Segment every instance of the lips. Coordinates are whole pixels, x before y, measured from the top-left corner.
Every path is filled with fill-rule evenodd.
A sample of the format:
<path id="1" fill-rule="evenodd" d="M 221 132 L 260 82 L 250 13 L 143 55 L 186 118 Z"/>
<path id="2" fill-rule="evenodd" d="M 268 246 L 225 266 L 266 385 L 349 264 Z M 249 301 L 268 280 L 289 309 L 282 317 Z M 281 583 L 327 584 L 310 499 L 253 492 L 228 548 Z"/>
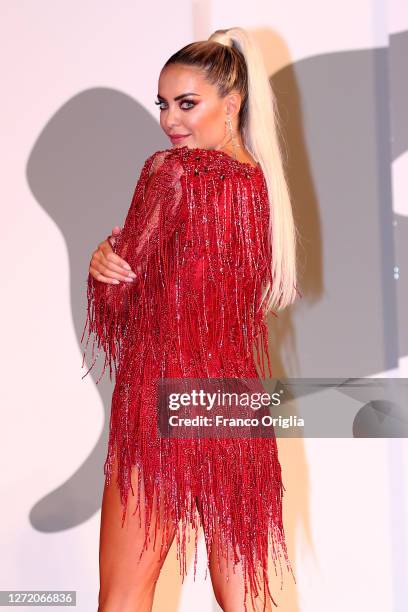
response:
<path id="1" fill-rule="evenodd" d="M 177 142 L 183 139 L 188 137 L 191 134 L 169 134 L 169 138 L 170 138 L 172 142 Z"/>

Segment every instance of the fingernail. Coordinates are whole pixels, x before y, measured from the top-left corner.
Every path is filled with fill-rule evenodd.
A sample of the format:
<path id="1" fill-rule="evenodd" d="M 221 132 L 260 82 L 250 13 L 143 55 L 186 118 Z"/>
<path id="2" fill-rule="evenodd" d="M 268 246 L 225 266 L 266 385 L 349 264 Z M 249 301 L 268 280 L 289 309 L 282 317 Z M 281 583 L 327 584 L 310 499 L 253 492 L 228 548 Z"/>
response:
<path id="1" fill-rule="evenodd" d="M 128 282 L 133 282 L 134 279 L 130 277 L 125 277 L 125 281 Z"/>
<path id="2" fill-rule="evenodd" d="M 136 275 L 132 270 L 129 274 L 129 276 L 133 277 L 131 278 L 136 278 Z"/>
<path id="3" fill-rule="evenodd" d="M 123 263 L 123 267 L 128 270 L 131 270 L 131 266 L 130 268 L 129 264 L 125 263 L 124 265 Z"/>
<path id="4" fill-rule="evenodd" d="M 120 281 L 116 279 L 113 279 L 113 284 L 119 284 Z"/>

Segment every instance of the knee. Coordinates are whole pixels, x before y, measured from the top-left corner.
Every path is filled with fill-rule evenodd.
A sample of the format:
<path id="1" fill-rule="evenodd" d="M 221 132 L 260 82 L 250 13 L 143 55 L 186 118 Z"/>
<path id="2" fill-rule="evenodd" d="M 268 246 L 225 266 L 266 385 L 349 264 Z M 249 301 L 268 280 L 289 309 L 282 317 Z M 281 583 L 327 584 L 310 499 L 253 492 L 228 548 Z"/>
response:
<path id="1" fill-rule="evenodd" d="M 136 612 L 150 612 L 152 608 L 154 593 L 157 581 L 155 579 L 153 582 L 140 584 L 131 589 L 117 588 L 110 588 L 100 589 L 98 601 L 98 612 Z"/>
<path id="2" fill-rule="evenodd" d="M 157 583 L 160 573 L 161 565 L 157 563 L 150 563 L 139 566 L 137 571 L 130 573 L 128 568 L 117 569 L 111 572 L 110 576 L 101 581 L 98 600 L 98 612 L 144 612 L 150 612 L 152 608 L 154 595 Z"/>

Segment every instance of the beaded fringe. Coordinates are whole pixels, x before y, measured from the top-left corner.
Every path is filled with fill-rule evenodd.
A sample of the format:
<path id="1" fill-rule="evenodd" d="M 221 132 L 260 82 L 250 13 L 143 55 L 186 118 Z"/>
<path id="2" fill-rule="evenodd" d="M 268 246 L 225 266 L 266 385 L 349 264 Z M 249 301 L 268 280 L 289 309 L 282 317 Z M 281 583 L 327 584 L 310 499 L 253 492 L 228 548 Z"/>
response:
<path id="1" fill-rule="evenodd" d="M 102 350 L 105 356 L 99 381 L 109 366 L 110 379 L 115 372 L 115 386 L 112 398 L 108 449 L 104 470 L 107 483 L 112 483 L 115 458 L 118 464 L 117 481 L 123 507 L 122 526 L 126 517 L 129 492 L 140 500 L 143 485 L 146 535 L 144 551 L 150 545 L 149 530 L 153 526 L 155 543 L 158 529 L 162 529 L 161 553 L 166 543 L 169 523 L 176 527 L 177 555 L 183 582 L 186 572 L 186 538 L 190 539 L 190 528 L 195 530 L 194 580 L 196 575 L 198 528 L 203 527 L 209 563 L 211 544 L 216 541 L 218 557 L 233 552 L 236 563 L 241 557 L 245 579 L 245 612 L 247 595 L 253 600 L 264 592 L 264 610 L 268 596 L 276 607 L 269 585 L 267 552 L 271 550 L 276 573 L 284 567 L 294 576 L 288 556 L 282 517 L 283 484 L 275 437 L 264 438 L 182 439 L 159 436 L 157 419 L 157 381 L 163 378 L 258 377 L 255 360 L 263 376 L 272 376 L 268 345 L 268 330 L 260 303 L 263 284 L 270 280 L 271 247 L 268 234 L 269 204 L 262 170 L 240 162 L 219 151 L 183 147 L 156 152 L 146 160 L 136 187 L 125 223 L 114 250 L 127 261 L 137 276 L 134 282 L 115 285 L 98 282 L 89 275 L 87 282 L 87 317 L 81 342 L 88 331 L 83 358 L 84 363 L 91 338 L 91 371 Z M 133 465 L 138 467 L 137 493 L 132 489 L 131 476 Z M 155 497 L 162 502 L 162 514 L 153 511 Z"/>

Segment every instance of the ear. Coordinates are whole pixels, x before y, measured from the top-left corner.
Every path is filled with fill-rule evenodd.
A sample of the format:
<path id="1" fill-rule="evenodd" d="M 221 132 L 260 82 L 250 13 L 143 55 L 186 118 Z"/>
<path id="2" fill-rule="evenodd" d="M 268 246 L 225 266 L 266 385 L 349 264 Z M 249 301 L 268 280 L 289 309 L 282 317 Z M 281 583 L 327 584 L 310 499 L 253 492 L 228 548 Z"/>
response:
<path id="1" fill-rule="evenodd" d="M 238 114 L 240 109 L 241 103 L 241 95 L 237 92 L 232 92 L 226 96 L 225 109 L 226 114 L 233 120 Z"/>

